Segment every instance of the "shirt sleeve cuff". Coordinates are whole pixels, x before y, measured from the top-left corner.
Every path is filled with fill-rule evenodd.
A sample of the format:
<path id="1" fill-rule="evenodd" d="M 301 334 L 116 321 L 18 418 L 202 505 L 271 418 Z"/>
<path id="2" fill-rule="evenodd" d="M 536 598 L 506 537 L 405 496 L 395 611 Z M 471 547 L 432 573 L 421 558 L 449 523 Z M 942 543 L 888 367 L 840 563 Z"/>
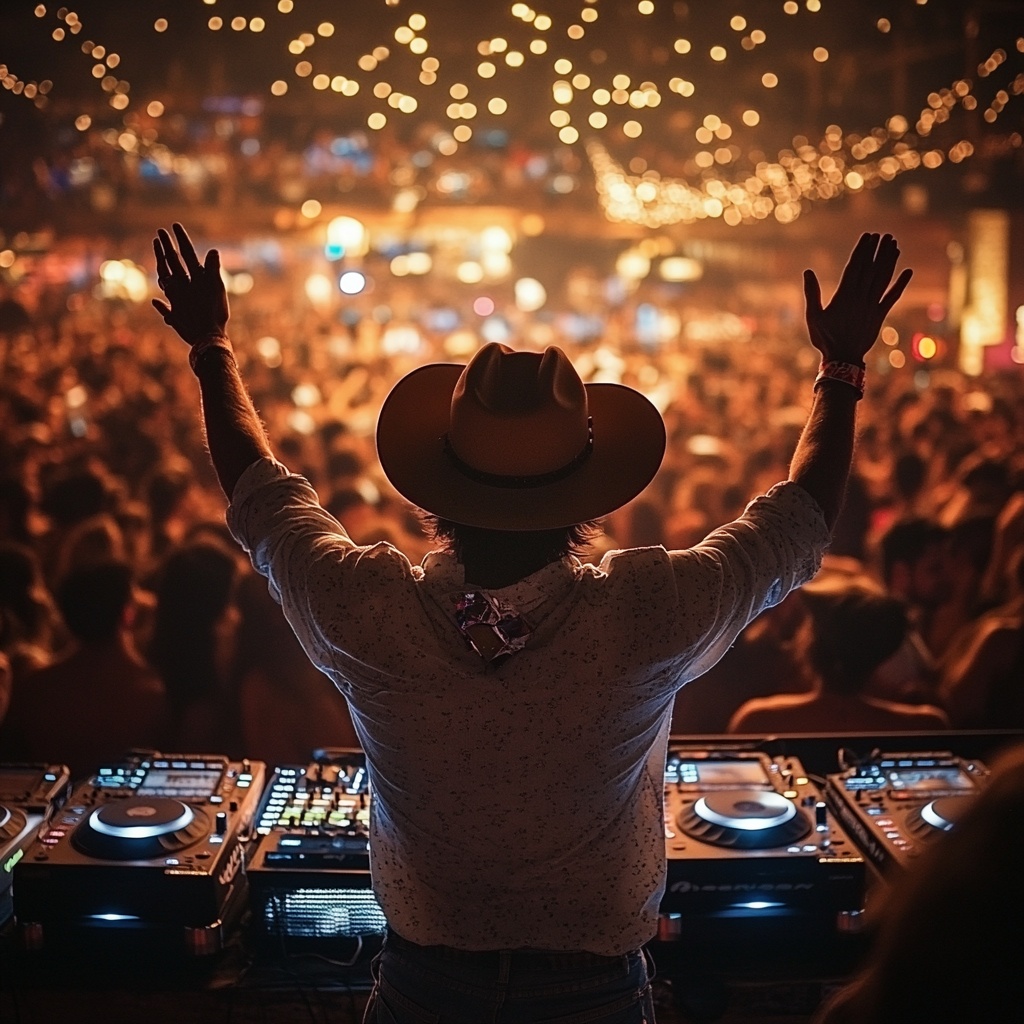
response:
<path id="1" fill-rule="evenodd" d="M 241 542 L 244 508 L 249 499 L 261 488 L 291 475 L 288 469 L 275 459 L 262 458 L 252 463 L 243 472 L 236 483 L 231 496 L 231 502 L 226 513 L 226 521 L 229 530 L 235 538 Z"/>

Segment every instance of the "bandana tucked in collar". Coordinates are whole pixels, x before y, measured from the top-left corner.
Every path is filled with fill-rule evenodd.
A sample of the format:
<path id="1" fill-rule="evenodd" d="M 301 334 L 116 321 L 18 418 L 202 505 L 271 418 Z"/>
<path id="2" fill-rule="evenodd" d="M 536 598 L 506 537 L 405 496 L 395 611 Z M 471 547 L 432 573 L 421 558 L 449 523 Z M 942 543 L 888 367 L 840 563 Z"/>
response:
<path id="1" fill-rule="evenodd" d="M 522 616 L 514 607 L 497 597 L 477 591 L 466 593 L 456 598 L 456 622 L 466 642 L 484 661 L 488 667 L 495 668 L 525 646 L 531 635 L 531 629 Z"/>

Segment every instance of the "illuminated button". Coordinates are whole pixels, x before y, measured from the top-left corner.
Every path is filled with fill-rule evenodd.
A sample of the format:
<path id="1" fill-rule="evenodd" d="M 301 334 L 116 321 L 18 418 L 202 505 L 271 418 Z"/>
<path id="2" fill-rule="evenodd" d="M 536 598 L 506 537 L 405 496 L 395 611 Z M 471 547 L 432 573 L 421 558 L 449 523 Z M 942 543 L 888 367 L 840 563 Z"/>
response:
<path id="1" fill-rule="evenodd" d="M 46 837 L 41 840 L 41 842 L 48 845 L 52 845 L 57 844 L 60 840 L 53 838 Z"/>
<path id="2" fill-rule="evenodd" d="M 177 769 L 185 769 L 188 767 L 187 762 L 183 761 L 174 761 L 171 763 L 171 767 Z"/>
<path id="3" fill-rule="evenodd" d="M 797 797 L 798 793 L 794 790 L 787 790 L 782 794 L 787 798 L 792 799 Z"/>
<path id="4" fill-rule="evenodd" d="M 169 866 L 174 866 L 180 864 L 178 858 L 170 857 L 165 859 L 165 864 Z"/>
<path id="5" fill-rule="evenodd" d="M 795 784 L 799 786 L 807 785 L 808 781 L 807 777 L 797 777 L 795 780 Z"/>
<path id="6" fill-rule="evenodd" d="M 219 804 L 223 802 L 223 797 L 219 795 L 215 795 L 210 797 L 210 803 L 215 804 Z"/>
<path id="7" fill-rule="evenodd" d="M 218 844 L 223 843 L 223 836 L 217 835 L 211 835 L 209 838 L 209 842 L 212 844 Z"/>
<path id="8" fill-rule="evenodd" d="M 791 846 L 787 848 L 787 852 L 792 853 L 797 853 L 801 852 L 801 846 Z"/>
<path id="9" fill-rule="evenodd" d="M 802 847 L 803 852 L 816 852 L 817 847 L 809 844 Z"/>
<path id="10" fill-rule="evenodd" d="M 893 825 L 893 820 L 890 818 L 883 818 L 879 817 L 875 824 L 879 827 L 889 827 Z"/>
<path id="11" fill-rule="evenodd" d="M 898 838 L 892 840 L 894 845 L 898 847 L 905 847 L 908 845 L 906 840 Z"/>
<path id="12" fill-rule="evenodd" d="M 50 830 L 48 834 L 52 837 L 63 838 L 66 834 L 66 832 L 62 830 Z"/>
<path id="13" fill-rule="evenodd" d="M 46 773 L 43 778 L 47 781 L 56 781 L 56 775 L 52 773 Z"/>

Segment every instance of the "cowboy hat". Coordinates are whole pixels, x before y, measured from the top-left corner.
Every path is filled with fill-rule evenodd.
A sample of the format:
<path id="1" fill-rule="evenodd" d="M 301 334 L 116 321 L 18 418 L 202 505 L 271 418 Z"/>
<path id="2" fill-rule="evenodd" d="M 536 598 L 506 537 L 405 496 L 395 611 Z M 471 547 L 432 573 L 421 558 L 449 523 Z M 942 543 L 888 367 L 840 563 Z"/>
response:
<path id="1" fill-rule="evenodd" d="M 517 352 L 500 344 L 487 344 L 467 364 L 431 364 L 416 369 L 397 383 L 384 403 L 377 426 L 377 451 L 387 478 L 404 497 L 429 513 L 463 525 L 510 531 L 550 530 L 592 520 L 614 511 L 640 493 L 654 477 L 666 448 L 665 426 L 657 409 L 638 391 L 610 382 L 584 385 L 567 356 L 556 346 L 542 352 Z"/>

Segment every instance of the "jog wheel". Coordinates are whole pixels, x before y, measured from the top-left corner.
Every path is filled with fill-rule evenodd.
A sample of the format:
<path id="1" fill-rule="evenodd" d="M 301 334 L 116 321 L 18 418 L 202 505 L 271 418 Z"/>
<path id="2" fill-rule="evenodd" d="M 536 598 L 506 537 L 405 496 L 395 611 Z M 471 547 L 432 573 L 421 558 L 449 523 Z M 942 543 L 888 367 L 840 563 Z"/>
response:
<path id="1" fill-rule="evenodd" d="M 802 839 L 811 829 L 810 822 L 794 803 L 775 791 L 753 790 L 735 790 L 708 794 L 699 798 L 682 812 L 679 819 L 679 826 L 692 837 L 717 846 L 741 849 L 761 849 L 788 845 Z"/>
<path id="2" fill-rule="evenodd" d="M 145 860 L 176 852 L 194 843 L 209 830 L 209 820 L 204 812 L 174 799 L 163 797 L 134 797 L 102 805 L 91 812 L 86 820 L 79 825 L 72 837 L 72 843 L 81 852 L 89 856 L 109 860 Z"/>
<path id="3" fill-rule="evenodd" d="M 18 808 L 10 809 L 0 804 L 0 846 L 14 839 L 25 827 L 27 823 L 27 819 L 23 811 Z"/>
<path id="4" fill-rule="evenodd" d="M 973 800 L 973 795 L 955 795 L 938 798 L 913 810 L 907 817 L 908 830 L 917 838 L 926 840 L 936 838 L 944 832 L 952 831 Z"/>

